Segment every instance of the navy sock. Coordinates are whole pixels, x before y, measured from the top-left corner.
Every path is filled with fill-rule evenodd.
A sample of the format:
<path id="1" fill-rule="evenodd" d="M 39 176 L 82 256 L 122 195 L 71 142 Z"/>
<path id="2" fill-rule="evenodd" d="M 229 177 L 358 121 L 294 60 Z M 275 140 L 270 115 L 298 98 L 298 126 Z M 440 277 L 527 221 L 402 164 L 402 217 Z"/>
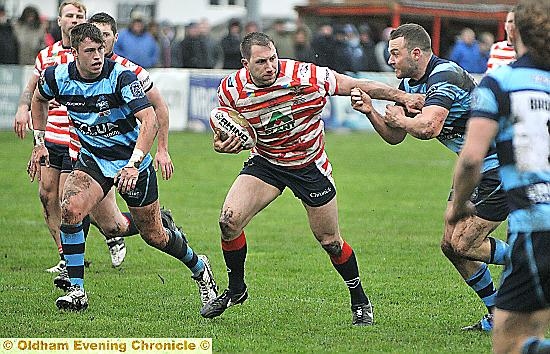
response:
<path id="1" fill-rule="evenodd" d="M 71 285 L 78 285 L 84 290 L 84 263 L 85 241 L 82 223 L 79 223 L 75 225 L 62 224 L 60 229 L 61 231 L 61 241 L 66 262 L 66 266 L 71 283 Z"/>
<path id="2" fill-rule="evenodd" d="M 492 313 L 495 305 L 496 291 L 492 278 L 490 271 L 486 263 L 482 263 L 480 267 L 477 272 L 472 275 L 466 282 L 476 293 L 481 299 L 484 303 L 490 313 Z"/>
<path id="3" fill-rule="evenodd" d="M 169 238 L 168 242 L 166 246 L 162 251 L 176 258 L 184 263 L 190 270 L 193 274 L 194 278 L 200 275 L 204 269 L 204 262 L 200 259 L 197 256 L 190 246 L 185 242 L 180 232 L 173 232 L 166 228 L 164 228 Z"/>

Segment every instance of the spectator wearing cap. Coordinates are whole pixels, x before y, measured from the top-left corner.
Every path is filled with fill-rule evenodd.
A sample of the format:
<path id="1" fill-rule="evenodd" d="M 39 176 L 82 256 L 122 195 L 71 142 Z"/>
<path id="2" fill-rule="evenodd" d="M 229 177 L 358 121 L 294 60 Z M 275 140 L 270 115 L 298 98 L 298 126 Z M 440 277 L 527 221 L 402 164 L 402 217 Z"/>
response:
<path id="1" fill-rule="evenodd" d="M 152 34 L 147 31 L 143 17 L 140 15 L 134 15 L 128 27 L 120 31 L 118 39 L 115 43 L 114 52 L 123 57 L 145 68 L 150 68 L 155 66 L 159 60 L 160 51 L 155 39 Z"/>
<path id="2" fill-rule="evenodd" d="M 13 30 L 12 25 L 6 15 L 4 6 L 0 4 L 0 64 L 18 64 L 19 61 L 18 52 L 19 45 L 18 47 L 17 39 Z"/>
<path id="3" fill-rule="evenodd" d="M 237 19 L 231 19 L 228 24 L 228 33 L 220 42 L 220 46 L 223 52 L 223 69 L 239 69 L 242 67 L 241 60 L 240 46 L 241 38 L 241 22 Z"/>
<path id="4" fill-rule="evenodd" d="M 358 33 L 354 25 L 347 23 L 349 24 L 338 25 L 335 29 L 334 33 L 335 43 L 335 60 L 331 68 L 339 73 L 350 72 L 357 72 L 363 57 L 363 52 L 359 42 Z"/>
<path id="5" fill-rule="evenodd" d="M 359 38 L 361 47 L 363 51 L 363 55 L 359 64 L 358 69 L 359 71 L 376 72 L 380 71 L 378 63 L 375 52 L 375 44 L 372 37 L 372 33 L 370 28 L 368 24 L 363 24 L 359 26 Z"/>

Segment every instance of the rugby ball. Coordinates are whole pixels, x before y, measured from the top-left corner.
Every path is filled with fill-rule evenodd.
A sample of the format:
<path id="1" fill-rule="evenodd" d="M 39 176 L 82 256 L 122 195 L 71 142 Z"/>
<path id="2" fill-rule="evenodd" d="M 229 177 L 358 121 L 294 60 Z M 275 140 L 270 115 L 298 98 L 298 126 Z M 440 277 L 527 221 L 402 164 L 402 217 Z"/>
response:
<path id="1" fill-rule="evenodd" d="M 257 139 L 257 135 L 254 129 L 242 115 L 237 111 L 228 107 L 215 107 L 210 114 L 210 125 L 213 131 L 217 129 L 221 130 L 222 134 L 221 139 L 223 140 L 227 139 L 228 135 L 235 135 L 241 140 L 243 149 L 251 149 L 256 145 Z"/>

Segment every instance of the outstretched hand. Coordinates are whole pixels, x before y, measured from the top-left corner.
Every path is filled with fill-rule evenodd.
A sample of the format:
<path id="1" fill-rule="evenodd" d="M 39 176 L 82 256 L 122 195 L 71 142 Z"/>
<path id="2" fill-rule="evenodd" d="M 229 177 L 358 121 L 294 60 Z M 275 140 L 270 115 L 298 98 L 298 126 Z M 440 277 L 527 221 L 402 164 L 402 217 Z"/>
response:
<path id="1" fill-rule="evenodd" d="M 45 164 L 46 167 L 49 167 L 49 153 L 47 149 L 44 145 L 36 145 L 33 149 L 27 167 L 27 172 L 29 176 L 32 184 L 36 178 L 39 182 L 41 179 L 41 162 Z"/>
<path id="2" fill-rule="evenodd" d="M 169 154 L 167 150 L 160 151 L 158 149 L 154 159 L 154 167 L 157 172 L 160 166 L 163 180 L 168 180 L 172 177 L 174 170 L 173 163 Z"/>

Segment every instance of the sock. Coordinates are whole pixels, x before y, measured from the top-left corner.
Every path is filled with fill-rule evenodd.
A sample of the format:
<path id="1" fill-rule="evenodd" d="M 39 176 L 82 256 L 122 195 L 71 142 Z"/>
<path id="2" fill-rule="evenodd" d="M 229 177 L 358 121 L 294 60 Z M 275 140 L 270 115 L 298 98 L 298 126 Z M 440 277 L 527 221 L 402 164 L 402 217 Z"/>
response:
<path id="1" fill-rule="evenodd" d="M 60 258 L 61 261 L 65 261 L 62 245 L 61 245 L 59 246 L 58 247 L 58 251 Z"/>
<path id="2" fill-rule="evenodd" d="M 540 339 L 536 337 L 530 337 L 523 343 L 522 348 L 522 354 L 535 354 L 550 353 L 550 339 Z"/>
<path id="3" fill-rule="evenodd" d="M 132 216 L 130 212 L 122 212 L 123 216 L 128 220 L 128 229 L 122 236 L 121 234 L 122 237 L 135 235 L 139 234 L 139 230 L 137 228 Z"/>
<path id="4" fill-rule="evenodd" d="M 338 256 L 329 256 L 334 267 L 345 281 L 345 283 L 349 290 L 351 299 L 351 304 L 355 305 L 363 303 L 369 304 L 369 300 L 362 287 L 357 263 L 353 249 L 344 241 L 341 254 Z"/>
<path id="5" fill-rule="evenodd" d="M 86 239 L 88 235 L 90 227 L 91 221 L 91 219 L 89 215 L 86 215 L 82 221 L 82 228 L 84 235 L 84 239 Z"/>
<path id="6" fill-rule="evenodd" d="M 193 277 L 198 277 L 203 272 L 204 268 L 204 262 L 200 260 L 190 246 L 187 245 L 179 231 L 173 233 L 170 229 L 165 228 L 166 233 L 169 239 L 167 245 L 162 251 L 172 256 L 181 261 L 189 268 L 193 275 Z"/>
<path id="7" fill-rule="evenodd" d="M 72 285 L 79 285 L 81 289 L 84 289 L 84 264 L 85 242 L 82 222 L 75 225 L 62 224 L 60 229 L 61 231 L 61 239 L 64 255 L 66 262 L 66 266 L 70 280 Z"/>
<path id="8" fill-rule="evenodd" d="M 482 263 L 480 267 L 477 272 L 472 275 L 466 282 L 476 293 L 481 299 L 484 303 L 490 313 L 492 313 L 495 305 L 495 300 L 497 291 L 495 287 L 491 276 L 490 271 L 486 263 Z"/>
<path id="9" fill-rule="evenodd" d="M 499 239 L 492 237 L 488 237 L 491 244 L 491 253 L 490 264 L 505 265 L 505 257 L 508 251 L 509 245 L 505 242 Z"/>
<path id="10" fill-rule="evenodd" d="M 227 269 L 229 281 L 229 290 L 233 293 L 241 293 L 246 287 L 244 280 L 244 268 L 247 251 L 247 246 L 244 230 L 236 239 L 229 241 L 222 240 L 221 243 L 223 254 Z"/>

